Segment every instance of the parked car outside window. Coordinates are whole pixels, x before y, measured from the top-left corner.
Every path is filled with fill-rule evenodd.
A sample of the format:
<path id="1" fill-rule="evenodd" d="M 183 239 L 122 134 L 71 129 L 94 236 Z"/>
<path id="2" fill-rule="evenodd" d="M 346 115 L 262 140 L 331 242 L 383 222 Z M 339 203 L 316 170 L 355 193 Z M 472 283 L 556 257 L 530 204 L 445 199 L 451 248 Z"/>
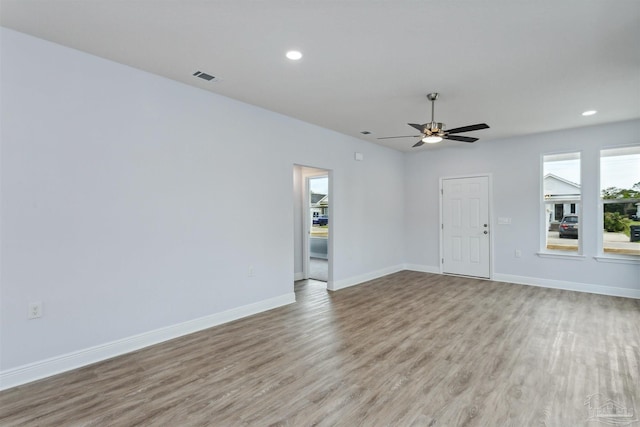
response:
<path id="1" fill-rule="evenodd" d="M 562 219 L 559 225 L 559 237 L 562 238 L 569 237 L 578 238 L 578 215 L 565 215 Z"/>
<path id="2" fill-rule="evenodd" d="M 328 225 L 328 216 L 326 215 L 320 215 L 318 216 L 313 218 L 313 224 L 322 226 L 323 225 Z"/>

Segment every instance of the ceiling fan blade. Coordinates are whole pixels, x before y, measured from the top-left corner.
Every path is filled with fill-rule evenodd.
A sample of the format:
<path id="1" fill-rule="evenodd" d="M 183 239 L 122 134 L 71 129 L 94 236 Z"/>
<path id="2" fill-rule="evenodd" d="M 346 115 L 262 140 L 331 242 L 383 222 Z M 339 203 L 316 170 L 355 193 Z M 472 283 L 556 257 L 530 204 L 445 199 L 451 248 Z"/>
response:
<path id="1" fill-rule="evenodd" d="M 408 123 L 408 125 L 420 131 L 421 132 L 423 132 L 426 126 L 427 125 L 422 124 L 418 124 Z"/>
<path id="2" fill-rule="evenodd" d="M 442 138 L 458 141 L 472 143 L 478 140 L 478 138 L 469 137 L 456 135 L 446 135 Z"/>
<path id="3" fill-rule="evenodd" d="M 487 124 L 483 123 L 479 124 L 472 125 L 456 128 L 445 131 L 449 134 L 466 132 L 484 129 L 490 128 Z"/>
<path id="4" fill-rule="evenodd" d="M 405 138 L 414 137 L 419 137 L 423 135 L 410 135 L 408 136 L 399 136 L 383 137 L 377 138 L 378 140 L 385 139 Z"/>
<path id="5" fill-rule="evenodd" d="M 417 143 L 412 146 L 413 148 L 422 146 L 423 144 L 424 146 L 424 141 L 420 140 Z"/>

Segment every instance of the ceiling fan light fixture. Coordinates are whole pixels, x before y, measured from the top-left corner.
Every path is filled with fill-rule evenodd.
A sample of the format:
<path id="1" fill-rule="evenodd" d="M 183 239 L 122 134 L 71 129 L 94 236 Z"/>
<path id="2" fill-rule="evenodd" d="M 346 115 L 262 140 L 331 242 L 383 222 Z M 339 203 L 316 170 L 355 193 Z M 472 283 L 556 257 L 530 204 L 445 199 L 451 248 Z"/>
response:
<path id="1" fill-rule="evenodd" d="M 423 138 L 422 141 L 426 143 L 432 144 L 441 142 L 443 139 L 442 137 L 434 135 L 430 135 Z"/>

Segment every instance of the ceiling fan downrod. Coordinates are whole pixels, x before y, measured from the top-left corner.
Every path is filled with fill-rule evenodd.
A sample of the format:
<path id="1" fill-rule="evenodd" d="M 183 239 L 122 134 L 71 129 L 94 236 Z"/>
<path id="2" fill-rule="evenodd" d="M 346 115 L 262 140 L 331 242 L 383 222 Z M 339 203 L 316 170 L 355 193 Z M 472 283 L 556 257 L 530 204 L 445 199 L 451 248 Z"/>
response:
<path id="1" fill-rule="evenodd" d="M 439 93 L 430 93 L 426 96 L 431 102 L 432 106 L 431 117 L 431 123 L 430 123 L 426 133 L 428 135 L 438 134 L 442 134 L 445 126 L 443 123 L 439 123 L 435 122 L 434 113 L 435 115 L 435 101 L 439 98 Z"/>

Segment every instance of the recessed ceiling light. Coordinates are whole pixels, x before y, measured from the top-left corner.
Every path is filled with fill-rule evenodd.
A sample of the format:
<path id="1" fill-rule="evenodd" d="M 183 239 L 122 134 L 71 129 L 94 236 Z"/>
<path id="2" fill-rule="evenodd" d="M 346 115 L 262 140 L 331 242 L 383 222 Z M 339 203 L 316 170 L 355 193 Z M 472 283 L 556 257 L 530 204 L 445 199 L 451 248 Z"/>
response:
<path id="1" fill-rule="evenodd" d="M 589 116 L 594 115 L 598 112 L 595 110 L 589 110 L 584 112 L 583 111 L 582 116 Z"/>
<path id="2" fill-rule="evenodd" d="M 286 52 L 286 57 L 291 60 L 298 60 L 302 58 L 302 53 L 298 51 L 293 50 Z"/>

